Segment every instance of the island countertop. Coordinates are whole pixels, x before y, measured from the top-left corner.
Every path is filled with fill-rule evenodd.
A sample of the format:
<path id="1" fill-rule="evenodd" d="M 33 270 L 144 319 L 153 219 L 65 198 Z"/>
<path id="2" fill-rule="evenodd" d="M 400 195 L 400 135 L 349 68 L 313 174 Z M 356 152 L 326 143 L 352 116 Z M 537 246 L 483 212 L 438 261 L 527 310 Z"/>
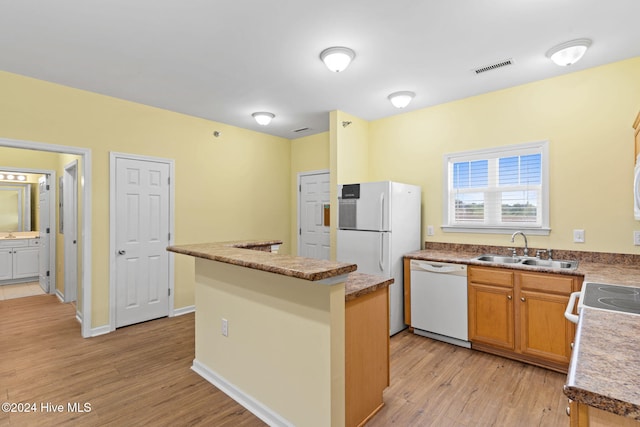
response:
<path id="1" fill-rule="evenodd" d="M 356 270 L 357 266 L 353 264 L 294 256 L 248 249 L 254 247 L 282 244 L 280 240 L 265 240 L 263 241 L 242 241 L 177 245 L 167 247 L 168 251 L 200 258 L 207 259 L 288 276 L 311 281 L 319 281 L 350 273 Z"/>

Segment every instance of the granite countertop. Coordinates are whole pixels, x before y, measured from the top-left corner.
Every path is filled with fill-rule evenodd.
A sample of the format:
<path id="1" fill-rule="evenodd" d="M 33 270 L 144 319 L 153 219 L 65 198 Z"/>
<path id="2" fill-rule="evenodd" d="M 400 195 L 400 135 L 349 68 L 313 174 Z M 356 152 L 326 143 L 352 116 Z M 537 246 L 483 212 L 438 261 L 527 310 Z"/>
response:
<path id="1" fill-rule="evenodd" d="M 254 247 L 282 244 L 281 240 L 266 240 L 262 241 L 244 241 L 179 245 L 170 246 L 166 249 L 172 252 L 231 264 L 311 281 L 318 281 L 350 273 L 356 270 L 357 266 L 353 264 L 307 258 L 248 249 Z"/>
<path id="2" fill-rule="evenodd" d="M 564 386 L 564 392 L 569 398 L 587 405 L 640 421 L 640 354 L 638 334 L 640 330 L 640 316 L 631 314 L 593 309 L 586 307 L 581 310 L 566 386 Z"/>
<path id="3" fill-rule="evenodd" d="M 349 301 L 373 292 L 383 287 L 389 286 L 394 282 L 394 278 L 388 278 L 355 272 L 349 274 L 347 281 L 345 284 L 345 301 Z"/>
<path id="4" fill-rule="evenodd" d="M 507 254 L 506 248 L 481 246 L 439 244 L 433 248 L 413 252 L 405 254 L 405 258 L 433 261 L 504 268 L 579 276 L 583 276 L 585 281 L 635 286 L 640 287 L 640 255 L 626 255 L 578 252 L 554 250 L 554 259 L 578 260 L 578 267 L 573 270 L 515 264 L 508 264 L 477 261 L 472 259 L 486 253 Z M 530 253 L 535 253 L 535 250 L 530 250 Z"/>

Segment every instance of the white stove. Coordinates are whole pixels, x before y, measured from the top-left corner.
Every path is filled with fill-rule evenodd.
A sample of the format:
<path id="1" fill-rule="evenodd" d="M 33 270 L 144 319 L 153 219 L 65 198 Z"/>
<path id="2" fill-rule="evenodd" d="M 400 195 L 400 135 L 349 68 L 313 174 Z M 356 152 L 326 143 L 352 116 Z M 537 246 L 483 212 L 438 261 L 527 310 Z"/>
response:
<path id="1" fill-rule="evenodd" d="M 576 324 L 578 320 L 578 315 L 572 313 L 575 304 L 575 300 L 578 299 L 577 313 L 580 313 L 583 307 L 587 307 L 601 310 L 622 312 L 635 315 L 640 315 L 640 288 L 636 287 L 590 282 L 585 282 L 581 291 L 572 293 L 565 313 L 565 317 Z"/>

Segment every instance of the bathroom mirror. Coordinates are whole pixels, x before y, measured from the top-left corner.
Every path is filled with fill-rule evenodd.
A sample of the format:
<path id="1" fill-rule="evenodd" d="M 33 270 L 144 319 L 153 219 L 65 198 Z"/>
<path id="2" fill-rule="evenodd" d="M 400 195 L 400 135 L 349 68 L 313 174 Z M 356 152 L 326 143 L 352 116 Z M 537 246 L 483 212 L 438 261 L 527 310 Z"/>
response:
<path id="1" fill-rule="evenodd" d="M 32 231 L 31 224 L 32 213 L 31 210 L 31 184 L 27 183 L 18 183 L 0 182 L 0 232 L 9 232 Z"/>

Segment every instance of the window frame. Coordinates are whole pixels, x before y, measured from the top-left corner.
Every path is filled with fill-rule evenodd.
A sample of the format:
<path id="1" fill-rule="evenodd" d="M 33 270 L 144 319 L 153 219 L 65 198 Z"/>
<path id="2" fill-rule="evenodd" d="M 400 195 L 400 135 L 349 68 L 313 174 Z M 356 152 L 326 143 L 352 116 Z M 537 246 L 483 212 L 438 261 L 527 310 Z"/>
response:
<path id="1" fill-rule="evenodd" d="M 551 230 L 549 220 L 550 215 L 549 194 L 549 140 L 542 140 L 533 142 L 523 143 L 462 152 L 450 153 L 443 155 L 442 205 L 443 210 L 442 214 L 443 224 L 441 228 L 445 232 L 502 234 L 510 234 L 521 229 L 532 235 L 549 235 Z M 460 162 L 492 159 L 525 155 L 535 153 L 541 153 L 541 193 L 540 197 L 541 209 L 540 215 L 541 225 L 529 226 L 523 224 L 513 225 L 454 224 L 450 223 L 451 191 L 450 186 L 453 181 L 453 163 Z"/>

